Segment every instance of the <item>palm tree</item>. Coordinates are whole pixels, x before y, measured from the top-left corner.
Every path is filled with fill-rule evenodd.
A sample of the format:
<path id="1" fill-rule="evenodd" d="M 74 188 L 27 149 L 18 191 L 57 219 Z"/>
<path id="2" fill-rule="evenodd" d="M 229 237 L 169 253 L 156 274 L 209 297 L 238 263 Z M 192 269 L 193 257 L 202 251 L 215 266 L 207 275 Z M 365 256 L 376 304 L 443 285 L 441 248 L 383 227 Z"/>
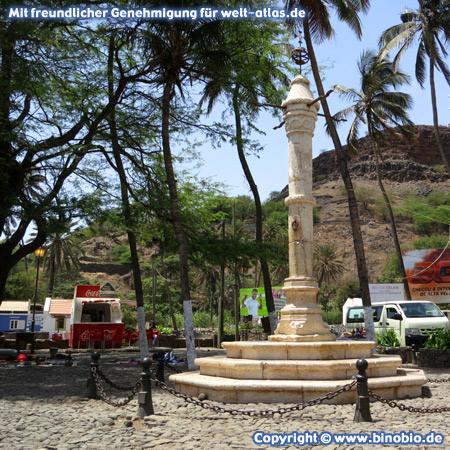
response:
<path id="1" fill-rule="evenodd" d="M 395 220 L 390 201 L 383 184 L 379 160 L 380 154 L 380 148 L 385 138 L 383 131 L 397 137 L 398 136 L 412 137 L 411 129 L 413 125 L 409 119 L 406 111 L 412 106 L 412 98 L 407 94 L 389 89 L 395 89 L 409 81 L 409 77 L 401 72 L 393 70 L 391 62 L 386 59 L 381 59 L 373 52 L 367 51 L 362 54 L 358 66 L 361 79 L 361 90 L 350 89 L 343 86 L 334 86 L 342 95 L 353 103 L 352 107 L 347 108 L 336 115 L 337 118 L 347 117 L 350 113 L 355 115 L 347 140 L 350 151 L 357 151 L 359 125 L 363 123 L 367 124 L 368 135 L 372 142 L 376 168 L 377 179 L 388 213 L 397 256 L 401 269 L 406 298 L 411 299 L 408 283 L 406 276 Z"/>
<path id="2" fill-rule="evenodd" d="M 162 120 L 161 135 L 164 163 L 170 201 L 171 220 L 178 247 L 180 270 L 181 297 L 183 304 L 184 323 L 188 364 L 190 371 L 195 368 L 194 361 L 196 357 L 193 324 L 191 293 L 189 277 L 187 240 L 185 230 L 180 215 L 180 209 L 176 175 L 174 170 L 171 143 L 171 126 L 173 102 L 176 97 L 177 89 L 182 98 L 185 85 L 206 78 L 212 66 L 216 69 L 224 64 L 223 53 L 218 48 L 217 42 L 220 35 L 220 27 L 217 22 L 198 22 L 177 21 L 168 23 L 162 22 L 153 22 L 142 36 L 145 50 L 154 60 L 154 79 L 150 81 L 162 89 L 162 96 L 160 100 Z"/>
<path id="3" fill-rule="evenodd" d="M 246 157 L 252 146 L 246 135 L 246 129 L 254 127 L 254 122 L 258 114 L 260 104 L 265 102 L 279 105 L 285 93 L 285 89 L 288 85 L 288 79 L 286 73 L 288 69 L 283 59 L 285 55 L 283 46 L 274 43 L 275 39 L 279 37 L 282 29 L 278 24 L 268 22 L 260 25 L 238 21 L 227 24 L 227 45 L 230 63 L 228 67 L 224 68 L 220 77 L 215 77 L 207 84 L 202 101 L 208 101 L 208 112 L 211 112 L 214 103 L 223 93 L 229 100 L 235 123 L 233 141 L 235 142 L 239 160 L 252 194 L 255 206 L 255 241 L 258 245 L 263 243 L 263 221 L 262 204 L 258 189 Z M 261 250 L 261 255 L 258 259 L 263 277 L 264 288 L 271 329 L 273 333 L 278 325 L 273 297 L 269 266 L 266 258 Z M 259 285 L 258 276 L 255 285 Z"/>
<path id="4" fill-rule="evenodd" d="M 358 13 L 367 11 L 371 0 L 285 0 L 287 10 L 298 6 L 306 11 L 307 17 L 300 23 L 295 22 L 297 26 L 302 27 L 313 74 L 328 129 L 334 145 L 338 164 L 347 194 L 357 267 L 362 299 L 365 312 L 367 335 L 368 339 L 375 340 L 373 321 L 368 280 L 368 274 L 362 235 L 357 203 L 347 163 L 347 157 L 342 147 L 328 104 L 321 78 L 318 64 L 314 50 L 313 39 L 319 43 L 325 39 L 329 39 L 333 36 L 334 32 L 330 22 L 330 14 L 333 10 L 338 17 L 350 26 L 355 32 L 359 39 L 362 34 Z"/>
<path id="5" fill-rule="evenodd" d="M 397 70 L 401 57 L 417 37 L 418 45 L 415 68 L 416 79 L 423 89 L 426 76 L 426 58 L 429 58 L 429 76 L 435 137 L 442 160 L 450 176 L 450 164 L 440 137 L 435 85 L 435 68 L 441 72 L 450 86 L 450 71 L 444 60 L 448 54 L 444 44 L 450 40 L 450 0 L 419 0 L 419 8 L 414 11 L 407 9 L 401 14 L 402 23 L 389 28 L 381 36 L 379 42 L 381 49 L 380 57 L 384 57 L 396 47 L 400 48 L 394 59 L 394 70 Z"/>
<path id="6" fill-rule="evenodd" d="M 64 268 L 69 272 L 74 268 L 77 269 L 80 267 L 78 256 L 83 251 L 74 239 L 74 234 L 70 232 L 56 232 L 49 237 L 45 246 L 46 251 L 44 257 L 44 267 L 49 274 L 48 295 L 51 297 L 53 293 L 57 274 Z M 75 224 L 70 222 L 67 226 L 67 230 L 70 230 Z"/>
<path id="7" fill-rule="evenodd" d="M 323 282 L 327 282 L 334 281 L 344 272 L 345 268 L 344 264 L 340 258 L 336 248 L 332 245 L 328 244 L 316 244 L 314 251 L 314 262 L 313 269 L 318 281 L 318 286 L 321 287 Z"/>

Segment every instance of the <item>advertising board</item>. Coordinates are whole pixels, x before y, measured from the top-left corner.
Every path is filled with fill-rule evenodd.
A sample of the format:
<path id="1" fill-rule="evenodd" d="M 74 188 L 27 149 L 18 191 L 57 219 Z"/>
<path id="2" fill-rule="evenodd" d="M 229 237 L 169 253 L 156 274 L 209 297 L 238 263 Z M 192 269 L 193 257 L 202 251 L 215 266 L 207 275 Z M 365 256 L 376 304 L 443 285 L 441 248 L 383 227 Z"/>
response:
<path id="1" fill-rule="evenodd" d="M 415 300 L 428 300 L 437 303 L 450 303 L 450 249 L 434 249 L 432 250 L 413 250 L 403 251 L 403 258 L 404 264 L 412 299 Z"/>
<path id="2" fill-rule="evenodd" d="M 252 315 L 249 309 L 257 313 L 258 316 L 268 316 L 265 294 L 263 286 L 258 288 L 252 288 L 240 289 L 240 315 Z M 286 295 L 282 287 L 272 287 L 272 294 L 274 298 L 275 311 L 280 311 L 286 304 Z M 249 302 L 248 306 L 242 307 L 247 301 Z M 258 302 L 261 308 L 255 303 Z"/>

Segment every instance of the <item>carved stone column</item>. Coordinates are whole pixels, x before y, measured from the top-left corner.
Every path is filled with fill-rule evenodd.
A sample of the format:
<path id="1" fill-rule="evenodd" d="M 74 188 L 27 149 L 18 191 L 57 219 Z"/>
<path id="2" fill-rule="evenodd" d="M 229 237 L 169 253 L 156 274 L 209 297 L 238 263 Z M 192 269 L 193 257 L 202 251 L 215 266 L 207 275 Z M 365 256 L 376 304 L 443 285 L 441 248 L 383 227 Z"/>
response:
<path id="1" fill-rule="evenodd" d="M 284 288 L 288 302 L 281 312 L 281 319 L 274 335 L 269 337 L 270 341 L 306 342 L 311 341 L 330 341 L 335 339 L 328 326 L 322 321 L 320 309 L 317 304 L 317 294 L 319 290 L 316 280 L 313 275 L 313 208 L 315 201 L 312 195 L 312 139 L 319 107 L 318 103 L 308 106 L 313 100 L 308 80 L 299 74 L 292 82 L 292 86 L 287 98 L 282 105 L 285 109 L 284 118 L 288 138 L 289 195 L 286 200 L 289 210 L 289 278 L 285 279 Z"/>

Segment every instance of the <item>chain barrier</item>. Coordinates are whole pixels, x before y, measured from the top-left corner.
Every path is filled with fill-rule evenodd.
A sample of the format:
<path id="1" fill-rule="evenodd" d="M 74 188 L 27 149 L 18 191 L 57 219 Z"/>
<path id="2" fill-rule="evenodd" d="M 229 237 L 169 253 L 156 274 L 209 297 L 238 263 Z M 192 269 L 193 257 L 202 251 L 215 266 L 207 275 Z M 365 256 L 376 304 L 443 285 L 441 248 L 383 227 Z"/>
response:
<path id="1" fill-rule="evenodd" d="M 97 390 L 101 399 L 106 403 L 110 405 L 115 407 L 119 407 L 124 406 L 131 402 L 131 401 L 139 391 L 142 381 L 141 379 L 138 380 L 131 393 L 125 400 L 116 402 L 107 396 L 101 385 L 98 369 L 94 365 L 91 369 L 92 374 L 95 381 Z"/>
<path id="2" fill-rule="evenodd" d="M 441 383 L 450 382 L 450 378 L 446 378 L 448 379 L 427 379 L 427 382 L 434 383 Z"/>
<path id="3" fill-rule="evenodd" d="M 386 404 L 392 408 L 397 408 L 402 411 L 407 411 L 413 413 L 427 414 L 428 413 L 437 413 L 448 412 L 450 411 L 450 407 L 432 408 L 421 408 L 410 406 L 406 406 L 405 404 L 401 403 L 391 400 L 389 400 L 369 390 L 368 395 L 372 398 L 379 401 L 384 404 Z"/>
<path id="4" fill-rule="evenodd" d="M 152 378 L 151 380 L 158 386 L 172 395 L 178 398 L 180 398 L 191 404 L 220 413 L 229 413 L 232 415 L 242 415 L 255 417 L 260 416 L 272 416 L 275 414 L 283 414 L 295 411 L 301 411 L 307 407 L 320 404 L 326 400 L 330 400 L 345 392 L 350 391 L 357 383 L 355 380 L 339 389 L 335 391 L 322 396 L 305 403 L 300 403 L 292 407 L 282 407 L 277 409 L 257 410 L 242 410 L 231 408 L 227 408 L 220 406 L 207 403 L 196 398 L 182 393 L 164 383 Z"/>
<path id="5" fill-rule="evenodd" d="M 107 378 L 107 377 L 102 371 L 100 368 L 97 368 L 96 370 L 100 378 L 106 383 L 113 388 L 117 390 L 124 391 L 129 391 L 134 389 L 134 386 L 127 387 L 123 387 L 118 385 Z"/>

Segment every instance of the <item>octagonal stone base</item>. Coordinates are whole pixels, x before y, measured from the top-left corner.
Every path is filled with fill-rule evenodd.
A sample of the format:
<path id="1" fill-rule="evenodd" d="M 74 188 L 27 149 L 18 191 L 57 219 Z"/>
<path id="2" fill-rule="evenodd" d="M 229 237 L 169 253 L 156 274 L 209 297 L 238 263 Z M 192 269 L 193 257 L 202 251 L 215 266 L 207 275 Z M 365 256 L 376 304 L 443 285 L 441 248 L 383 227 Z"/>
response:
<path id="1" fill-rule="evenodd" d="M 398 356 L 371 355 L 376 343 L 367 341 L 291 342 L 271 342 L 228 342 L 221 344 L 226 351 L 226 357 L 197 358 L 195 362 L 201 371 L 178 374 L 170 376 L 170 381 L 174 383 L 176 389 L 186 394 L 194 396 L 204 393 L 211 400 L 232 403 L 292 403 L 305 402 L 337 390 L 352 381 L 353 376 L 357 374 L 356 361 L 364 357 L 368 362 L 369 389 L 389 399 L 421 396 L 421 386 L 428 381 L 421 370 L 406 370 L 400 369 L 402 359 Z M 336 396 L 330 403 L 354 403 L 356 399 L 356 389 Z"/>

